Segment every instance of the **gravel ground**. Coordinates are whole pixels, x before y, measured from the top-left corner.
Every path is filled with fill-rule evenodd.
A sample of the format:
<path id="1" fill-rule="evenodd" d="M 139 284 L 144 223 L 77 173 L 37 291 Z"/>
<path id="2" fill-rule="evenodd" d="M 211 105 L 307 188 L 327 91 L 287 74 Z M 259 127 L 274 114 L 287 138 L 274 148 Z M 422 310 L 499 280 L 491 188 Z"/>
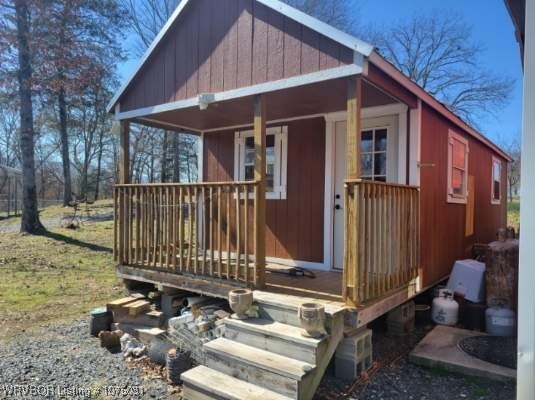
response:
<path id="1" fill-rule="evenodd" d="M 91 398 L 174 399 L 181 399 L 177 391 L 160 379 L 157 369 L 147 368 L 141 361 L 134 365 L 125 362 L 121 353 L 113 354 L 100 347 L 99 339 L 88 336 L 89 329 L 87 319 L 68 324 L 49 327 L 37 336 L 20 335 L 8 343 L 0 342 L 0 399 L 15 399 L 70 398 L 83 399 Z M 11 388 L 3 385 L 21 385 L 26 388 L 37 387 L 41 392 L 35 395 L 25 395 L 21 393 L 9 395 L 6 390 Z M 80 391 L 76 397 L 64 391 L 68 389 L 72 389 Z M 87 396 L 87 390 L 92 390 L 92 397 Z M 46 397 L 48 385 L 52 388 Z M 59 395 L 62 389 L 64 396 Z"/>
<path id="2" fill-rule="evenodd" d="M 324 378 L 316 396 L 316 400 L 322 399 L 375 400 L 451 400 L 455 399 L 480 400 L 515 400 L 515 384 L 499 382 L 453 374 L 439 369 L 431 369 L 417 366 L 408 362 L 408 354 L 417 343 L 428 333 L 432 326 L 422 327 L 417 327 L 412 335 L 401 337 L 389 337 L 379 322 L 374 328 L 373 338 L 374 362 L 372 368 L 368 371 L 369 375 L 351 384 L 338 380 L 331 375 Z"/>
<path id="3" fill-rule="evenodd" d="M 167 385 L 162 379 L 162 370 L 150 363 L 145 362 L 127 363 L 120 354 L 113 354 L 99 346 L 99 340 L 88 335 L 88 323 L 86 319 L 68 324 L 49 327 L 37 336 L 22 334 L 8 343 L 0 342 L 0 398 L 12 399 L 71 398 L 88 398 L 86 394 L 58 396 L 58 388 L 92 390 L 93 398 L 181 399 L 179 388 Z M 333 377 L 332 370 L 323 380 L 314 399 L 385 400 L 445 400 L 458 399 L 481 400 L 514 400 L 515 388 L 513 383 L 501 383 L 455 375 L 438 370 L 423 368 L 410 364 L 407 360 L 407 354 L 426 333 L 429 328 L 418 328 L 413 335 L 402 338 L 389 337 L 380 329 L 374 329 L 374 363 L 367 376 L 352 383 L 344 382 Z M 50 385 L 55 389 L 50 396 L 39 395 L 35 396 L 7 395 L 4 385 L 22 385 L 43 388 Z M 94 395 L 99 390 L 100 396 Z"/>
<path id="4" fill-rule="evenodd" d="M 80 223 L 93 223 L 112 220 L 113 218 L 113 213 L 97 213 L 88 217 L 82 214 L 79 218 Z M 0 233 L 16 233 L 20 231 L 20 221 L 16 222 L 9 222 L 9 220 L 0 220 Z M 57 217 L 55 218 L 40 218 L 41 223 L 48 229 L 58 227 L 62 225 L 62 217 Z"/>

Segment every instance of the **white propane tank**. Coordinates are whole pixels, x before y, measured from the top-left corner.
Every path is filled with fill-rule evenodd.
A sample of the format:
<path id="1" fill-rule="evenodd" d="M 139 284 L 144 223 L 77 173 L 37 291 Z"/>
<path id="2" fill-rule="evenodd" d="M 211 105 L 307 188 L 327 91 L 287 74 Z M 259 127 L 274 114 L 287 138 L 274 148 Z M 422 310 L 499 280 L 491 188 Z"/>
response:
<path id="1" fill-rule="evenodd" d="M 453 292 L 446 290 L 442 290 L 439 296 L 434 299 L 432 305 L 432 320 L 438 324 L 451 326 L 456 324 L 458 320 L 458 316 L 459 306 L 457 302 L 453 299 Z"/>

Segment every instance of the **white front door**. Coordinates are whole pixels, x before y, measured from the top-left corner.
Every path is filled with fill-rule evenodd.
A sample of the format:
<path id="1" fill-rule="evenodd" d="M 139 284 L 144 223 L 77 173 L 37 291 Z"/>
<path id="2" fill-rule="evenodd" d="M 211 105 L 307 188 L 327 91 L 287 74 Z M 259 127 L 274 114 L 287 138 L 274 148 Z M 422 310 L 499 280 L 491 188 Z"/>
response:
<path id="1" fill-rule="evenodd" d="M 346 151 L 345 147 L 346 139 L 346 121 L 335 121 L 334 138 L 334 148 L 335 152 L 334 159 L 334 197 L 333 202 L 334 206 L 333 217 L 334 222 L 333 233 L 333 269 L 343 269 L 344 249 L 344 188 Z"/>
<path id="2" fill-rule="evenodd" d="M 391 122 L 389 118 L 378 118 L 362 120 L 361 163 L 361 176 L 365 179 L 390 182 L 396 182 L 397 174 L 397 136 L 391 134 Z M 334 207 L 333 214 L 333 245 L 332 268 L 339 270 L 343 269 L 344 249 L 344 184 L 346 169 L 346 121 L 336 121 L 334 128 L 334 165 L 333 172 L 334 180 L 333 203 Z"/>

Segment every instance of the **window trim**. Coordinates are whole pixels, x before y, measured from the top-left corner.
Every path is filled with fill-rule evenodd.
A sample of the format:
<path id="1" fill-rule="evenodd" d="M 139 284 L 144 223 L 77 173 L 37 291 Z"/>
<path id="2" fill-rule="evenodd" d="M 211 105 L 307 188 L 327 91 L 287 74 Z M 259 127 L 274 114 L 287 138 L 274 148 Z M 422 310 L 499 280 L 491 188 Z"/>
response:
<path id="1" fill-rule="evenodd" d="M 469 163 L 469 155 L 470 151 L 469 146 L 469 141 L 464 137 L 452 130 L 449 130 L 448 135 L 448 155 L 447 178 L 447 202 L 449 203 L 466 204 L 468 195 L 468 177 L 469 173 L 468 169 Z M 463 194 L 459 195 L 453 193 L 452 182 L 453 158 L 453 144 L 455 140 L 465 145 L 465 165 L 462 186 L 463 184 Z"/>
<path id="2" fill-rule="evenodd" d="M 366 128 L 361 128 L 361 143 L 362 141 L 362 133 L 365 131 L 372 131 L 372 142 L 373 150 L 370 152 L 366 152 L 360 151 L 361 161 L 362 164 L 362 155 L 372 155 L 372 175 L 363 175 L 361 171 L 361 178 L 367 180 L 376 181 L 375 177 L 384 177 L 384 182 L 388 182 L 389 152 L 389 141 L 391 138 L 390 125 L 379 125 Z M 383 151 L 375 151 L 375 132 L 382 129 L 386 130 L 386 149 Z M 375 154 L 381 154 L 385 153 L 385 174 L 383 175 L 375 174 Z"/>
<path id="3" fill-rule="evenodd" d="M 266 199 L 277 200 L 285 200 L 287 196 L 287 192 L 286 188 L 287 182 L 287 158 L 288 154 L 287 145 L 287 137 L 288 127 L 286 126 L 266 127 L 266 135 L 275 135 L 275 154 L 274 177 L 274 191 L 266 192 Z M 247 130 L 235 131 L 234 152 L 234 179 L 237 181 L 245 181 L 245 176 L 244 160 L 245 156 L 245 139 L 254 136 L 254 130 Z M 254 194 L 250 194 L 248 198 L 254 198 Z"/>
<path id="4" fill-rule="evenodd" d="M 492 157 L 491 170 L 491 204 L 494 205 L 501 205 L 502 199 L 502 171 L 503 165 L 502 167 L 502 162 L 500 159 L 493 155 Z M 494 198 L 494 166 L 496 162 L 499 166 L 500 170 L 499 171 L 499 198 L 497 199 Z"/>

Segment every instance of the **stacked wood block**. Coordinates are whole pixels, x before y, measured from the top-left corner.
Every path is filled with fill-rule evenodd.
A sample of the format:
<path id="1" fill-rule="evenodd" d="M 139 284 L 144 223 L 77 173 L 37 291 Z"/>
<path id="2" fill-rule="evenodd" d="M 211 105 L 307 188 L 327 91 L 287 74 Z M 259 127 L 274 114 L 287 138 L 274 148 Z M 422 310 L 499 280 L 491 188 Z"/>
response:
<path id="1" fill-rule="evenodd" d="M 107 304 L 107 309 L 113 314 L 114 327 L 121 329 L 128 333 L 135 334 L 136 329 L 140 327 L 151 327 L 158 328 L 163 326 L 164 322 L 164 313 L 152 309 L 151 303 L 142 296 L 136 295 L 131 296 L 115 300 Z"/>
<path id="2" fill-rule="evenodd" d="M 338 378 L 348 380 L 352 380 L 358 377 L 370 367 L 372 363 L 372 331 L 369 329 L 364 329 L 354 336 L 343 339 L 338 346 L 335 355 L 335 373 Z"/>
<path id="3" fill-rule="evenodd" d="M 412 300 L 408 302 L 403 304 L 390 311 L 387 315 L 387 325 L 388 333 L 394 335 L 398 336 L 402 336 L 412 332 L 414 330 L 415 322 L 415 304 Z"/>

